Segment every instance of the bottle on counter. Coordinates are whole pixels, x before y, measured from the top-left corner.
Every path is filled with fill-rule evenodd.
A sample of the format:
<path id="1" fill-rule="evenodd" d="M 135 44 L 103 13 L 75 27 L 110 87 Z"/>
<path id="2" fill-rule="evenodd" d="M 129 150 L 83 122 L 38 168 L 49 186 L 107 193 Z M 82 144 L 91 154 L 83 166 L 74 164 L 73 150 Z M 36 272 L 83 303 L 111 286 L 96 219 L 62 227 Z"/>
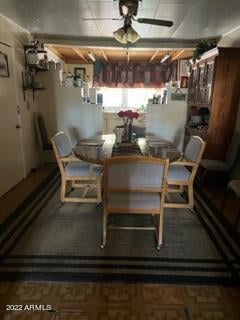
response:
<path id="1" fill-rule="evenodd" d="M 72 72 L 68 72 L 66 79 L 66 87 L 73 87 L 73 77 L 71 73 Z"/>
<path id="2" fill-rule="evenodd" d="M 153 104 L 157 104 L 158 103 L 158 99 L 156 95 L 154 95 L 153 98 Z"/>

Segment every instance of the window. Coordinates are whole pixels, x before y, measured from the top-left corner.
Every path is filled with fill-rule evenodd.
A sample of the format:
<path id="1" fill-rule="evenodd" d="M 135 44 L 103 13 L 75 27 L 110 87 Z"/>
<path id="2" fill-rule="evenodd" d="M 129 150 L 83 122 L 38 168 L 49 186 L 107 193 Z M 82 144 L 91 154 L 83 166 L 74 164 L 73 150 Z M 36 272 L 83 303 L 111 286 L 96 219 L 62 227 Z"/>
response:
<path id="1" fill-rule="evenodd" d="M 148 103 L 148 99 L 152 99 L 154 95 L 163 95 L 162 93 L 164 89 L 152 88 L 102 88 L 97 92 L 103 94 L 103 106 L 106 108 L 111 108 L 119 110 L 122 109 L 141 109 L 143 105 L 144 109 Z"/>

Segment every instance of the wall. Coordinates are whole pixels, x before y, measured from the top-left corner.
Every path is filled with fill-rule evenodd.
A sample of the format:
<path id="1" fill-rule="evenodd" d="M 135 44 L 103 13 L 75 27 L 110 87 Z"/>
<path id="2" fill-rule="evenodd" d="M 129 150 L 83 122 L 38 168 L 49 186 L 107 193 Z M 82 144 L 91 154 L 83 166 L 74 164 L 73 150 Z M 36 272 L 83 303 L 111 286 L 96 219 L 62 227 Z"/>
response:
<path id="1" fill-rule="evenodd" d="M 66 63 L 64 72 L 71 72 L 74 76 L 74 68 L 85 68 L 86 70 L 86 79 L 88 79 L 88 83 L 89 87 L 92 87 L 93 83 L 93 64 L 67 64 Z"/>
<path id="2" fill-rule="evenodd" d="M 158 104 L 148 105 L 147 108 L 146 127 L 146 131 L 160 137 L 168 140 L 172 142 L 177 146 L 179 150 L 183 151 L 183 145 L 185 128 L 187 113 L 187 101 L 171 101 L 170 96 L 171 98 L 171 90 L 168 94 L 169 99 L 168 103 L 164 105 Z M 187 89 L 180 89 L 185 93 L 187 93 Z"/>
<path id="3" fill-rule="evenodd" d="M 73 145 L 75 145 L 78 139 L 90 137 L 102 131 L 102 123 L 103 121 L 102 116 L 103 114 L 101 105 L 87 104 L 82 103 L 80 88 L 66 88 L 61 86 L 59 79 L 58 72 L 52 69 L 41 74 L 41 81 L 48 88 L 40 93 L 39 98 L 39 107 L 40 111 L 43 115 L 49 136 L 53 136 L 57 132 L 63 130 L 69 137 Z"/>
<path id="4" fill-rule="evenodd" d="M 230 32 L 224 35 L 223 36 L 219 42 L 218 45 L 220 47 L 240 47 L 240 26 Z"/>
<path id="5" fill-rule="evenodd" d="M 39 163 L 39 152 L 36 137 L 33 119 L 33 113 L 38 110 L 37 99 L 34 103 L 30 90 L 26 91 L 26 100 L 23 99 L 22 80 L 21 72 L 25 70 L 25 62 L 24 55 L 23 44 L 29 43 L 30 37 L 29 31 L 28 32 L 0 14 L 0 41 L 7 44 L 12 47 L 14 59 L 14 66 L 13 66 L 15 75 L 12 79 L 13 83 L 12 84 L 13 91 L 12 94 L 16 95 L 16 99 L 18 106 L 19 104 L 21 127 L 20 132 L 22 139 L 23 163 L 24 177 L 29 173 L 31 169 L 36 167 Z"/>

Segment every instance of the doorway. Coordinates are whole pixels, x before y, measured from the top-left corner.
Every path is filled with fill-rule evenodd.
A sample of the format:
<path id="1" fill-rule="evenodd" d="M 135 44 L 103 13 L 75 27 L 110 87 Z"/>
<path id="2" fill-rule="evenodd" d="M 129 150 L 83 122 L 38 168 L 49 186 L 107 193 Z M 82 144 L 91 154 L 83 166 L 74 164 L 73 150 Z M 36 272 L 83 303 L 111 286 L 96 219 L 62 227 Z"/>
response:
<path id="1" fill-rule="evenodd" d="M 18 182 L 22 180 L 24 176 L 23 161 L 21 149 L 21 134 L 20 115 L 17 104 L 15 75 L 13 65 L 13 51 L 11 47 L 0 43 L 0 58 L 1 56 L 0 65 L 0 154 L 1 152 L 0 161 L 0 196 L 1 196 L 15 186 Z"/>

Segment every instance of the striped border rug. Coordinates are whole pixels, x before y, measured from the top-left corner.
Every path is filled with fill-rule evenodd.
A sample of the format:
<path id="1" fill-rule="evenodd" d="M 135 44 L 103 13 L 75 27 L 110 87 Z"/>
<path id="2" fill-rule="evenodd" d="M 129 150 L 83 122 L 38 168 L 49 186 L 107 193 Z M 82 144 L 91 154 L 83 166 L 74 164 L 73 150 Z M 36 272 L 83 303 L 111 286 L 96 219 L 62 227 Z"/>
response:
<path id="1" fill-rule="evenodd" d="M 200 222 L 207 234 L 220 258 L 206 259 L 164 257 L 152 256 L 114 256 L 104 255 L 104 251 L 101 255 L 20 255 L 14 254 L 14 250 L 23 237 L 41 213 L 43 209 L 57 192 L 60 185 L 60 178 L 55 170 L 29 197 L 0 227 L 0 281 L 28 280 L 47 281 L 100 281 L 104 282 L 113 281 L 164 283 L 177 284 L 240 285 L 239 273 L 240 269 L 240 243 L 239 236 L 234 233 L 218 211 L 210 204 L 204 194 L 200 191 L 195 192 L 195 202 L 194 215 Z"/>

